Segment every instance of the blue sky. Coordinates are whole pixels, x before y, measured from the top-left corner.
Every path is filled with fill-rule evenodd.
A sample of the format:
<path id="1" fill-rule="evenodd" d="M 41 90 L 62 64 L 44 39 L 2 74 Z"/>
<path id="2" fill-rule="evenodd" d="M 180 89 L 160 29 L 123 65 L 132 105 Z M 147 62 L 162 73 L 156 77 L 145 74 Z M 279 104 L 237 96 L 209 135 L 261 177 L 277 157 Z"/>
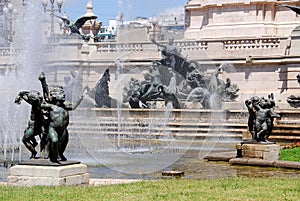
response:
<path id="1" fill-rule="evenodd" d="M 124 13 L 124 19 L 126 20 L 133 19 L 138 16 L 149 17 L 157 16 L 166 9 L 181 6 L 183 7 L 188 0 L 92 0 L 94 7 L 93 9 L 95 14 L 98 15 L 98 20 L 103 22 L 104 26 L 108 24 L 108 19 L 112 19 L 119 15 L 120 11 Z M 75 20 L 79 17 L 86 13 L 86 7 L 88 0 L 64 0 L 63 9 L 68 15 L 70 19 Z"/>

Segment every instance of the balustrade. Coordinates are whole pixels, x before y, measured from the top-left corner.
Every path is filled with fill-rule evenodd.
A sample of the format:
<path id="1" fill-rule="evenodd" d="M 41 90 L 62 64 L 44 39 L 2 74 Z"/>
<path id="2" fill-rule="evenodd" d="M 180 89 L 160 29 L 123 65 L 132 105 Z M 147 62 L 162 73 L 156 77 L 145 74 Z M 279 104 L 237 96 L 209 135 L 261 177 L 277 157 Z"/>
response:
<path id="1" fill-rule="evenodd" d="M 10 49 L 9 47 L 0 47 L 0 56 L 9 56 L 11 54 Z"/>
<path id="2" fill-rule="evenodd" d="M 267 49 L 280 48 L 280 38 L 258 38 L 256 39 L 241 39 L 227 40 L 223 41 L 223 46 L 225 50 L 232 50 L 251 49 Z"/>
<path id="3" fill-rule="evenodd" d="M 144 44 L 148 44 L 146 43 L 124 43 L 110 42 L 108 43 L 102 42 L 96 44 L 98 52 L 112 52 L 110 53 L 117 52 L 135 52 L 144 51 L 144 47 L 143 49 Z"/>
<path id="4" fill-rule="evenodd" d="M 209 44 L 218 42 L 223 45 L 223 50 L 230 50 L 253 49 L 276 49 L 280 48 L 280 44 L 281 38 L 255 38 L 253 39 L 244 39 L 222 40 L 217 41 L 215 40 L 206 40 L 200 41 L 202 40 L 188 41 L 176 41 L 175 44 L 183 51 L 209 50 Z M 119 43 L 111 42 L 107 43 L 101 42 L 97 44 L 99 52 L 122 52 L 129 51 L 127 52 L 148 51 L 156 51 L 157 47 L 150 42 L 132 43 Z M 165 42 L 161 44 L 168 44 Z M 147 46 L 147 48 L 144 47 Z"/>
<path id="5" fill-rule="evenodd" d="M 209 51 L 216 51 L 209 48 L 211 44 L 219 44 L 224 48 L 221 50 L 249 50 L 254 49 L 252 50 L 261 49 L 281 49 L 280 45 L 281 41 L 286 40 L 286 38 L 271 37 L 267 38 L 260 38 L 238 39 L 229 39 L 219 40 L 215 39 L 207 40 L 200 40 L 188 41 L 184 40 L 180 41 L 175 41 L 175 43 L 181 50 L 185 52 L 202 50 Z M 129 52 L 152 52 L 158 50 L 157 46 L 151 42 L 132 42 L 128 43 L 108 42 L 100 42 L 91 44 L 96 47 L 98 53 L 106 53 Z M 0 56 L 9 56 L 11 53 L 9 47 L 0 47 Z M 46 51 L 53 51 L 60 45 L 56 43 L 55 47 L 51 45 L 51 48 L 48 46 Z M 167 44 L 166 41 L 161 44 Z"/>
<path id="6" fill-rule="evenodd" d="M 180 49 L 184 51 L 199 50 L 207 50 L 208 48 L 208 41 L 181 41 L 179 42 L 175 42 L 175 43 L 179 48 L 180 46 Z"/>

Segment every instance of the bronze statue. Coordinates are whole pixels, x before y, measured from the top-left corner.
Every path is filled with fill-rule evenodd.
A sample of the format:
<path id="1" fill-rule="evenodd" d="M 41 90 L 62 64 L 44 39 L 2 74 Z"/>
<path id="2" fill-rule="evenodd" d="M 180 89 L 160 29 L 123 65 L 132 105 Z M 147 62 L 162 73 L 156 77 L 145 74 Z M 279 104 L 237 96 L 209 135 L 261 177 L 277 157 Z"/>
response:
<path id="1" fill-rule="evenodd" d="M 248 120 L 248 129 L 252 136 L 252 141 L 255 141 L 256 139 L 255 128 L 254 124 L 255 125 L 256 114 L 252 103 L 256 97 L 252 97 L 252 98 L 249 99 L 251 100 L 247 100 L 246 99 L 245 104 L 248 110 L 249 115 Z"/>
<path id="2" fill-rule="evenodd" d="M 286 4 L 280 4 L 277 6 L 286 7 L 290 9 L 299 15 L 300 13 L 300 7 L 296 6 L 294 6 Z"/>
<path id="3" fill-rule="evenodd" d="M 166 65 L 164 66 L 170 67 L 175 70 L 176 62 L 175 55 L 180 56 L 181 52 L 181 51 L 174 43 L 174 38 L 170 36 L 168 44 L 165 44 L 167 45 L 157 43 L 155 40 L 151 40 L 152 42 L 158 46 L 163 48 L 162 53 L 163 57 L 163 63 Z"/>
<path id="4" fill-rule="evenodd" d="M 280 115 L 274 112 L 275 103 L 273 94 L 270 94 L 266 100 L 264 97 L 258 98 L 260 97 L 255 96 L 245 101 L 246 107 L 248 108 L 249 114 L 248 124 L 248 128 L 252 135 L 252 139 L 251 142 L 269 143 L 268 139 L 272 132 L 273 128 L 273 124 L 274 118 L 280 118 Z"/>
<path id="5" fill-rule="evenodd" d="M 299 107 L 300 105 L 300 96 L 295 95 L 291 95 L 287 97 L 287 101 L 290 105 L 291 106 L 295 108 Z M 300 83 L 300 74 L 297 74 L 296 78 L 298 83 L 299 85 Z"/>
<path id="6" fill-rule="evenodd" d="M 86 36 L 82 35 L 79 30 L 85 23 L 85 22 L 89 20 L 95 19 L 98 17 L 96 16 L 83 16 L 78 19 L 74 22 L 67 18 L 59 16 L 55 16 L 59 18 L 64 22 L 65 26 L 67 26 L 70 30 L 70 35 L 73 34 L 78 34 L 85 40 L 87 40 Z"/>
<path id="7" fill-rule="evenodd" d="M 161 95 L 165 102 L 165 104 L 166 108 L 168 104 L 171 104 L 172 106 L 172 108 L 176 109 L 180 109 L 181 107 L 180 101 L 178 99 L 175 94 L 169 91 L 166 91 L 168 90 L 164 88 L 166 87 L 160 86 L 158 87 L 158 91 Z"/>
<path id="8" fill-rule="evenodd" d="M 238 96 L 239 89 L 236 84 L 232 83 L 228 77 L 226 83 L 217 76 L 222 72 L 223 68 L 220 65 L 210 76 L 201 71 L 196 68 L 198 66 L 194 63 L 190 63 L 188 67 L 187 72 L 184 78 L 177 73 L 172 68 L 161 65 L 154 61 L 153 64 L 149 67 L 149 71 L 144 74 L 144 80 L 140 81 L 132 77 L 129 83 L 129 88 L 125 87 L 123 89 L 123 103 L 128 102 L 131 108 L 150 108 L 149 104 L 154 101 L 165 100 L 166 97 L 170 97 L 163 93 L 163 91 L 170 95 L 173 94 L 176 98 L 185 99 L 189 101 L 201 102 L 202 108 L 209 109 L 217 109 L 221 108 L 222 101 L 234 101 Z M 171 98 L 175 100 L 175 97 Z"/>
<path id="9" fill-rule="evenodd" d="M 142 84 L 144 85 L 142 88 L 143 91 L 140 97 L 140 98 L 142 101 L 142 102 L 146 103 L 146 101 L 155 99 L 158 97 L 156 97 L 158 91 L 158 87 L 162 85 L 161 78 L 161 76 L 157 65 L 152 65 L 151 67 L 150 65 L 149 73 L 146 73 L 144 76 L 146 81 L 146 77 L 148 79 L 148 83 Z M 156 95 L 154 95 L 155 93 Z"/>
<path id="10" fill-rule="evenodd" d="M 206 87 L 205 83 L 203 79 L 204 76 L 203 72 L 199 72 L 199 70 L 195 68 L 194 63 L 190 64 L 189 68 L 190 70 L 186 73 L 186 77 L 185 78 L 188 83 L 192 88 L 203 87 L 203 88 Z"/>
<path id="11" fill-rule="evenodd" d="M 109 88 L 110 76 L 110 71 L 107 67 L 104 72 L 102 76 L 96 84 L 96 85 L 94 88 L 90 89 L 89 86 L 85 86 L 83 90 L 85 92 L 86 92 L 91 99 L 95 100 L 95 105 L 96 107 L 105 108 L 115 108 L 120 106 L 120 107 L 124 108 L 128 108 L 129 107 L 123 104 L 119 104 L 118 100 L 115 99 L 110 96 Z"/>
<path id="12" fill-rule="evenodd" d="M 82 88 L 83 79 L 81 75 L 73 70 L 71 70 L 70 73 L 72 75 L 66 75 L 64 78 L 65 87 L 64 85 L 64 91 L 66 98 L 66 100 L 72 102 L 73 100 L 77 100 L 83 93 L 83 86 Z"/>
<path id="13" fill-rule="evenodd" d="M 230 78 L 227 78 L 226 81 L 224 89 L 223 97 L 223 101 L 228 102 L 236 100 L 236 99 L 238 96 L 239 89 L 237 85 L 233 83 L 232 83 Z"/>
<path id="14" fill-rule="evenodd" d="M 117 105 L 117 100 L 110 97 L 109 88 L 110 76 L 110 72 L 108 68 L 107 68 L 103 74 L 101 78 L 97 83 L 94 90 L 95 92 L 95 98 L 96 106 L 98 107 L 105 108 L 109 108 L 116 107 Z"/>
<path id="15" fill-rule="evenodd" d="M 36 158 L 37 152 L 35 148 L 38 144 L 35 138 L 36 136 L 40 136 L 41 137 L 44 132 L 44 122 L 43 113 L 41 105 L 43 101 L 43 97 L 42 96 L 39 92 L 33 90 L 31 91 L 25 91 L 19 92 L 18 96 L 16 97 L 15 102 L 17 104 L 21 104 L 21 100 L 23 100 L 32 105 L 30 119 L 28 123 L 28 127 L 25 129 L 24 134 L 22 141 L 27 149 L 31 152 L 31 154 L 30 158 Z"/>
<path id="16" fill-rule="evenodd" d="M 208 90 L 209 90 L 211 94 L 216 93 L 220 93 L 220 81 L 218 77 L 219 74 L 222 73 L 222 69 L 223 71 L 222 67 L 218 67 L 212 74 L 210 78 L 209 87 L 208 85 Z"/>
<path id="17" fill-rule="evenodd" d="M 147 108 L 148 106 L 144 103 L 142 101 L 140 97 L 141 97 L 142 89 L 141 83 L 137 79 L 133 78 L 131 78 L 129 82 L 129 89 L 126 87 L 123 88 L 123 102 L 128 102 L 131 108 Z"/>
<path id="18" fill-rule="evenodd" d="M 27 127 L 24 132 L 24 135 L 22 140 L 27 149 L 31 152 L 31 158 L 36 158 L 37 152 L 35 148 L 38 144 L 35 138 L 36 136 L 40 136 L 41 142 L 40 140 L 41 157 L 46 159 L 49 158 L 51 162 L 58 163 L 58 155 L 61 161 L 65 161 L 68 159 L 63 154 L 68 142 L 68 132 L 67 127 L 69 123 L 69 116 L 68 111 L 76 109 L 84 97 L 80 96 L 79 100 L 74 104 L 65 101 L 65 94 L 62 86 L 57 85 L 53 86 L 49 90 L 44 73 L 42 72 L 39 77 L 42 85 L 44 98 L 38 91 L 21 91 L 15 99 L 15 103 L 20 104 L 23 99 L 32 106 L 30 120 Z"/>
<path id="19" fill-rule="evenodd" d="M 42 143 L 46 144 L 45 145 L 43 152 L 44 150 L 47 156 L 49 152 L 49 157 L 51 162 L 58 162 L 58 155 L 62 161 L 66 161 L 67 159 L 63 154 L 66 148 L 68 141 L 68 132 L 67 127 L 69 123 L 69 115 L 68 111 L 74 110 L 78 107 L 82 100 L 84 96 L 80 96 L 78 101 L 73 104 L 70 102 L 65 101 L 65 94 L 62 86 L 58 85 L 52 86 L 50 90 L 49 90 L 44 73 L 42 72 L 39 77 L 39 79 L 42 85 L 45 102 L 41 106 L 47 115 L 45 117 L 45 134 L 42 138 Z"/>

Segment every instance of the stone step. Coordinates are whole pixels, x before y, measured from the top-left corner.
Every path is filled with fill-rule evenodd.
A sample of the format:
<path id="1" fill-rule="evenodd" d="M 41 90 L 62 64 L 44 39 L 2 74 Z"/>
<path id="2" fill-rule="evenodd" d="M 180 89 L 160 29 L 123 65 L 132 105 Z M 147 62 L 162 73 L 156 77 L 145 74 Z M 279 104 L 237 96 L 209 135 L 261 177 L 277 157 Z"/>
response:
<path id="1" fill-rule="evenodd" d="M 136 126 L 145 127 L 154 125 L 165 125 L 171 127 L 220 127 L 245 128 L 247 127 L 247 123 L 241 122 L 243 123 L 233 122 L 209 122 L 189 121 L 169 121 L 157 120 L 147 121 L 143 120 L 139 121 L 122 120 L 120 121 L 116 120 L 112 121 L 102 121 L 101 119 L 97 119 L 97 120 L 86 121 L 80 120 L 71 120 L 70 122 L 70 126 L 85 126 L 83 125 L 92 126 L 107 126 L 112 125 L 116 126 L 120 124 L 120 125 L 125 126 Z"/>
<path id="2" fill-rule="evenodd" d="M 236 143 L 240 143 L 242 141 L 241 137 L 236 138 L 232 138 L 221 136 L 206 137 L 206 136 L 201 137 L 201 139 L 189 138 L 184 137 L 184 138 L 179 137 L 173 138 L 166 138 L 159 136 L 159 138 L 138 138 L 140 137 L 127 138 L 120 135 L 120 141 L 118 141 L 117 135 L 111 136 L 106 137 L 102 135 L 87 135 L 83 134 L 79 136 L 70 136 L 68 147 L 69 154 L 77 150 L 85 149 L 89 149 L 94 150 L 95 148 L 98 150 L 106 150 L 117 146 L 118 142 L 120 143 L 122 147 L 134 148 L 143 147 L 166 147 L 180 149 L 187 149 L 187 148 L 196 150 L 201 149 L 210 149 L 231 150 L 235 150 Z"/>
<path id="3" fill-rule="evenodd" d="M 141 125 L 141 126 L 149 124 L 153 124 L 157 123 L 166 124 L 169 126 L 190 126 L 195 127 L 208 126 L 221 127 L 219 126 L 234 127 L 247 127 L 247 121 L 243 121 L 242 119 L 236 120 L 222 120 L 215 122 L 208 121 L 196 119 L 190 120 L 173 120 L 156 118 L 145 118 L 141 119 L 131 118 L 124 118 L 120 119 L 114 118 L 104 118 L 106 117 L 98 118 L 82 118 L 78 117 L 70 120 L 70 125 L 74 124 L 79 125 L 100 125 L 113 124 L 117 125 L 120 121 L 122 125 Z M 274 120 L 274 128 L 296 129 L 300 128 L 300 120 L 292 120 L 288 121 L 284 120 Z"/>
<path id="4" fill-rule="evenodd" d="M 107 126 L 103 127 L 100 125 L 96 126 L 84 125 L 75 125 L 71 127 L 70 126 L 69 130 L 71 129 L 75 131 L 78 130 L 93 131 L 97 132 L 98 131 L 104 131 L 102 132 L 110 131 L 116 131 L 118 130 L 128 132 L 137 132 L 145 134 L 145 133 L 152 132 L 182 132 L 191 133 L 189 132 L 196 133 L 218 132 L 220 133 L 222 132 L 225 133 L 241 133 L 245 131 L 246 127 L 242 128 L 238 128 L 222 127 L 223 126 L 217 127 L 194 127 L 180 126 L 176 127 L 166 126 L 161 126 L 157 125 L 151 126 L 132 126 L 120 125 L 120 128 L 116 125 L 105 125 Z"/>
<path id="5" fill-rule="evenodd" d="M 291 135 L 290 136 L 286 135 L 271 135 L 269 138 L 270 141 L 279 142 L 289 142 L 300 141 L 300 134 L 299 136 Z"/>
<path id="6" fill-rule="evenodd" d="M 213 134 L 185 134 L 169 135 L 165 135 L 153 134 L 149 135 L 131 134 L 133 133 L 128 134 L 124 133 L 125 134 L 120 134 L 112 132 L 105 134 L 105 137 L 99 139 L 107 140 L 116 139 L 117 139 L 119 135 L 122 140 L 151 140 L 156 140 L 171 141 L 178 140 L 182 141 L 187 140 L 204 140 L 209 139 L 219 141 L 242 141 L 242 135 L 234 134 L 227 135 Z M 92 138 L 91 136 L 95 137 L 94 136 L 93 134 L 85 133 L 78 133 L 82 136 L 79 138 Z"/>
<path id="7" fill-rule="evenodd" d="M 88 125 L 93 126 L 112 125 L 116 125 L 120 124 L 124 126 L 145 126 L 159 124 L 163 124 L 169 126 L 193 127 L 247 127 L 247 123 L 224 122 L 218 122 L 214 123 L 210 122 L 196 122 L 187 121 L 189 122 L 173 121 L 151 121 L 153 122 L 147 121 L 142 120 L 144 121 L 137 122 L 125 120 L 119 121 L 117 120 L 108 122 L 106 121 L 101 121 L 99 118 L 98 120 L 90 121 L 85 121 L 75 120 L 77 121 L 72 120 L 70 121 L 70 125 Z"/>
<path id="8" fill-rule="evenodd" d="M 203 119 L 195 118 L 183 119 L 175 118 L 177 119 L 171 118 L 154 118 L 156 117 L 148 118 L 132 118 L 128 117 L 128 118 L 124 117 L 120 118 L 114 117 L 110 118 L 102 117 L 94 117 L 86 118 L 88 117 L 79 118 L 81 117 L 77 117 L 75 118 L 70 118 L 70 122 L 91 123 L 89 124 L 102 123 L 116 123 L 120 122 L 124 123 L 133 124 L 141 123 L 147 124 L 155 122 L 160 122 L 172 124 L 185 124 L 189 125 L 200 124 L 212 124 L 216 125 L 221 124 L 227 125 L 228 124 L 238 125 L 242 124 L 246 125 L 248 120 L 248 119 L 242 120 L 244 119 L 230 119 L 228 120 L 220 119 L 213 121 L 209 119 Z"/>
<path id="9" fill-rule="evenodd" d="M 280 119 L 275 119 L 275 121 L 273 121 L 277 124 L 282 125 L 293 125 L 295 126 L 300 125 L 300 118 L 299 120 L 297 119 L 290 119 L 286 120 L 282 119 L 284 120 Z"/>
<path id="10" fill-rule="evenodd" d="M 112 137 L 116 137 L 119 135 L 123 138 L 131 139 L 135 138 L 148 139 L 162 139 L 162 138 L 166 139 L 170 138 L 171 139 L 184 139 L 188 140 L 188 139 L 192 140 L 193 139 L 198 140 L 208 138 L 218 138 L 235 139 L 242 140 L 242 134 L 230 133 L 196 133 L 176 132 L 172 132 L 172 134 L 164 133 L 155 133 L 151 132 L 147 133 L 122 131 L 121 132 L 113 131 L 93 132 L 88 132 L 85 130 L 77 130 L 71 133 L 77 134 L 83 137 L 92 136 L 99 135 Z"/>
<path id="11" fill-rule="evenodd" d="M 119 114 L 118 109 L 103 108 L 96 108 L 89 111 L 82 109 L 78 112 L 72 114 L 69 128 L 70 132 L 82 134 L 94 134 L 101 135 L 106 134 L 111 136 L 118 135 L 118 129 L 120 129 L 119 134 L 132 137 L 134 136 L 147 135 L 152 138 L 162 136 L 166 133 L 172 132 L 172 135 L 182 138 L 195 139 L 203 139 L 206 137 L 215 135 L 232 136 L 239 139 L 243 134 L 248 132 L 247 124 L 249 113 L 245 110 L 218 110 L 214 111 L 210 110 L 194 110 L 190 109 L 176 110 L 167 115 L 165 109 L 121 109 Z M 290 141 L 299 140 L 300 132 L 300 110 L 289 110 L 276 110 L 282 117 L 274 120 L 274 128 L 269 140 Z M 90 115 L 83 115 L 84 112 Z M 118 128 L 119 122 L 122 125 Z M 119 119 L 117 115 L 121 115 Z"/>
<path id="12" fill-rule="evenodd" d="M 221 132 L 237 132 L 241 133 L 242 132 L 247 131 L 247 124 L 236 124 L 232 123 L 226 124 L 220 123 L 222 124 L 202 123 L 197 124 L 193 123 L 184 123 L 180 124 L 179 122 L 173 123 L 166 123 L 166 125 L 153 124 L 153 125 L 142 124 L 138 124 L 130 122 L 123 123 L 123 121 L 121 125 L 120 123 L 120 128 L 126 130 L 138 130 L 142 131 L 155 130 L 175 131 L 198 132 L 209 132 L 217 130 Z M 70 122 L 70 126 L 80 130 L 86 129 L 87 130 L 97 130 L 101 129 L 108 130 L 114 130 L 118 129 L 118 123 L 112 123 L 110 124 L 98 122 L 90 123 L 86 124 L 81 122 Z M 273 133 L 282 134 L 286 133 L 289 134 L 300 134 L 300 125 L 278 124 L 274 125 Z"/>
<path id="13" fill-rule="evenodd" d="M 123 138 L 129 139 L 138 138 L 153 139 L 157 139 L 165 137 L 171 137 L 177 140 L 203 140 L 207 138 L 222 138 L 228 140 L 230 139 L 241 140 L 243 135 L 239 133 L 225 132 L 218 132 L 220 133 L 212 132 L 205 132 L 201 133 L 193 132 L 172 132 L 172 134 L 165 133 L 161 132 L 151 132 L 145 133 L 129 131 L 103 131 L 97 130 L 99 131 L 75 130 L 70 130 L 69 129 L 70 133 L 86 137 L 89 136 L 93 136 L 94 139 L 95 136 L 103 136 L 103 138 L 108 137 L 114 137 L 116 138 L 119 134 Z M 275 130 L 269 138 L 270 141 L 279 142 L 287 142 L 300 140 L 300 132 L 296 133 L 297 134 L 292 134 L 288 132 L 278 132 Z"/>

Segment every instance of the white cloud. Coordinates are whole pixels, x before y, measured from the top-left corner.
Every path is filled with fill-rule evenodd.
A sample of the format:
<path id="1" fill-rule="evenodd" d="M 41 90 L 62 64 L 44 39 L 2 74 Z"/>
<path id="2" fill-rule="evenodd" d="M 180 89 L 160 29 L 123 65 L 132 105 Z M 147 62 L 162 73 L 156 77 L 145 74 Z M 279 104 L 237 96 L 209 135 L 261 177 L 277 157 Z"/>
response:
<path id="1" fill-rule="evenodd" d="M 160 15 L 173 15 L 171 14 L 175 15 L 179 15 L 184 14 L 184 8 L 180 6 L 178 7 L 169 8 L 160 13 Z"/>

